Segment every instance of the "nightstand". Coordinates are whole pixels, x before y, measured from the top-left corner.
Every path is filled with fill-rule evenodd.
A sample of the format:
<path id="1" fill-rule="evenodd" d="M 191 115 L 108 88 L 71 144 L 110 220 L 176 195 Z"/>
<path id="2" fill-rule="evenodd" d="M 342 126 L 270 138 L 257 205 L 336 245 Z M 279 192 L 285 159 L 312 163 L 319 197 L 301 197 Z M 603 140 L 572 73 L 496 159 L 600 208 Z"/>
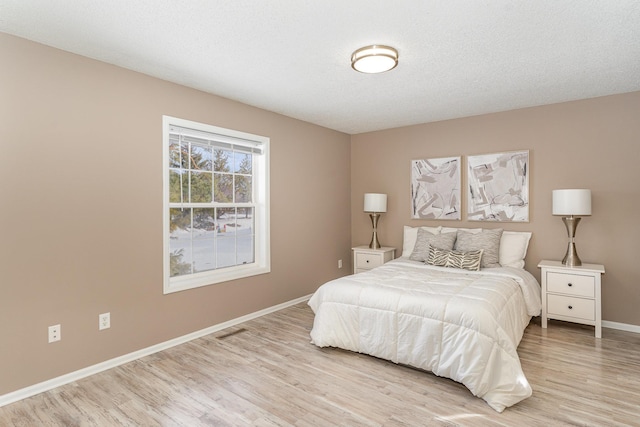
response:
<path id="1" fill-rule="evenodd" d="M 595 333 L 596 338 L 601 338 L 601 276 L 605 271 L 604 266 L 597 264 L 584 264 L 578 267 L 569 267 L 564 265 L 559 261 L 542 260 L 538 266 L 541 270 L 542 292 L 542 327 L 547 329 L 547 319 L 554 319 L 596 326 Z"/>
<path id="2" fill-rule="evenodd" d="M 353 254 L 353 273 L 360 273 L 381 265 L 395 258 L 395 248 L 389 247 L 382 247 L 378 249 L 372 249 L 367 246 L 369 245 L 364 245 L 352 248 Z"/>

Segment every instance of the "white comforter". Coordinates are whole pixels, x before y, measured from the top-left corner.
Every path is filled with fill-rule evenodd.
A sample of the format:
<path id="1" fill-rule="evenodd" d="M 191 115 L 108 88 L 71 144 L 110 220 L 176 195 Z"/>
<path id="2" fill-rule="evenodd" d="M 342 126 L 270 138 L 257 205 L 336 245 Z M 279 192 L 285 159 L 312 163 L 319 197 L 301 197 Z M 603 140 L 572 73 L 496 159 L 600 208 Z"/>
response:
<path id="1" fill-rule="evenodd" d="M 531 317 L 541 312 L 540 286 L 534 277 L 524 270 L 509 268 L 484 269 L 477 272 L 430 266 L 400 258 L 370 271 L 333 280 L 320 287 L 308 302 L 315 314 L 311 338 L 313 344 L 322 347 L 331 346 L 367 354 L 431 371 L 437 375 L 450 378 L 463 384 L 475 395 L 484 399 L 494 409 L 499 412 L 531 395 L 532 390 L 522 370 L 516 349 Z"/>

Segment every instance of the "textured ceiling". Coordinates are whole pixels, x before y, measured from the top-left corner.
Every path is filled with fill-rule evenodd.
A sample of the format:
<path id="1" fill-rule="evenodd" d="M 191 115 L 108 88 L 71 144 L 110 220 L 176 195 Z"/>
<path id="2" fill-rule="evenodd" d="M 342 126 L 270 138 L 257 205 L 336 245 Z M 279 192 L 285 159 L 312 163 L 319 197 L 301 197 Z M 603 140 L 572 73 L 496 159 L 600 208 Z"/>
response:
<path id="1" fill-rule="evenodd" d="M 96 59 L 350 134 L 640 90 L 640 0 L 396 0 L 314 0 L 0 0 L 0 31 Z M 359 74 L 350 68 L 350 54 L 359 47 L 375 43 L 391 45 L 399 51 L 399 67 L 389 72 L 376 75 Z"/>

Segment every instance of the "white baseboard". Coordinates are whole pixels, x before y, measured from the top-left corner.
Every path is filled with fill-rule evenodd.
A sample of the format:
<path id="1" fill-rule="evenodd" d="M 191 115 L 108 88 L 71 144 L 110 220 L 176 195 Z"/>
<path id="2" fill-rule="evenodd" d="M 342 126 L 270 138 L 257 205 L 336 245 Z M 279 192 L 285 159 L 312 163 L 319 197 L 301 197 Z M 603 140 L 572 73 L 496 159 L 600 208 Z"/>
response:
<path id="1" fill-rule="evenodd" d="M 155 345 L 121 356 L 39 383 L 0 396 L 0 407 L 7 405 L 32 396 L 104 371 L 187 342 L 238 324 L 275 312 L 294 305 L 309 299 L 311 294 L 303 297 L 274 306 L 228 321 Z"/>
<path id="2" fill-rule="evenodd" d="M 609 321 L 602 321 L 602 327 L 603 327 L 620 330 L 637 333 L 640 333 L 640 326 Z"/>

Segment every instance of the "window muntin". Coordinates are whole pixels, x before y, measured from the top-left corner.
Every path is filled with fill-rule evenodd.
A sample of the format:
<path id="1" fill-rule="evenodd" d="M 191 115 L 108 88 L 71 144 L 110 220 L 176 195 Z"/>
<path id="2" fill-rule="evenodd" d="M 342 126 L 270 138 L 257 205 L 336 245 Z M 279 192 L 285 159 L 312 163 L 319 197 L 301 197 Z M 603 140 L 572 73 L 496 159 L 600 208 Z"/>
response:
<path id="1" fill-rule="evenodd" d="M 269 268 L 268 237 L 268 138 L 164 116 L 165 156 L 165 201 L 164 205 L 165 229 L 165 293 L 268 272 Z"/>

